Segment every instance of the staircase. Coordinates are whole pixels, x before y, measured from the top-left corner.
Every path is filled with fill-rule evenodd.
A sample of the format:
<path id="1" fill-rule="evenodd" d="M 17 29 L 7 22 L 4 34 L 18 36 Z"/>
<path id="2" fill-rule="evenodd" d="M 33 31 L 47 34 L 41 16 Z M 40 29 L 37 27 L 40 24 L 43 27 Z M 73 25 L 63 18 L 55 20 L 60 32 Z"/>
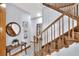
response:
<path id="1" fill-rule="evenodd" d="M 46 26 L 48 27 L 44 29 L 38 36 L 34 36 L 34 51 L 33 55 L 38 56 L 42 56 L 50 54 L 48 55 L 51 55 L 51 53 L 55 52 L 53 51 L 57 51 L 57 52 L 64 47 L 66 48 L 70 47 L 68 46 L 74 43 L 74 42 L 78 43 L 79 41 L 79 24 L 77 23 L 79 23 L 78 8 L 78 4 L 70 4 L 69 6 L 69 4 L 66 6 L 65 5 L 61 7 L 66 7 L 66 8 L 64 12 L 63 9 L 60 8 L 60 6 L 56 8 L 55 6 L 57 5 L 53 6 L 51 5 L 53 4 L 48 4 L 44 3 L 43 5 L 47 6 L 48 7 L 56 10 L 57 11 L 62 13 L 62 15 L 61 15 L 53 22 L 48 26 Z M 58 23 L 57 27 L 58 26 L 57 32 L 58 30 L 58 36 L 56 33 L 56 23 Z M 67 20 L 68 20 L 66 25 L 65 22 L 65 18 L 63 17 L 67 16 Z M 75 23 L 75 22 L 77 22 L 76 26 Z M 67 28 L 63 27 L 66 26 L 67 26 Z M 65 31 L 66 28 L 67 31 Z M 50 31 L 50 35 L 49 33 Z"/>

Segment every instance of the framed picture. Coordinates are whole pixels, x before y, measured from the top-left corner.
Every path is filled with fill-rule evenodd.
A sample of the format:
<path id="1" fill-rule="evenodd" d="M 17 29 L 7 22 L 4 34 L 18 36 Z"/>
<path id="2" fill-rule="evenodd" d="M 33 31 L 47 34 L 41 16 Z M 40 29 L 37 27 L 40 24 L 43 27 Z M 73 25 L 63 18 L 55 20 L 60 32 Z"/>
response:
<path id="1" fill-rule="evenodd" d="M 22 38 L 27 39 L 28 37 L 28 22 L 24 21 L 23 22 L 23 33 L 24 31 L 23 35 L 24 37 Z"/>

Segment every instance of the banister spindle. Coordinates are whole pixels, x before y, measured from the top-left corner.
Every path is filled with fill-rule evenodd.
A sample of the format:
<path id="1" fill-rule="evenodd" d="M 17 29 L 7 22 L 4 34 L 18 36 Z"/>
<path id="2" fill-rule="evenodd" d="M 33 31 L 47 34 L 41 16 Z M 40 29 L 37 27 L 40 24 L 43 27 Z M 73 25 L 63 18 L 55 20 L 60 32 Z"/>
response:
<path id="1" fill-rule="evenodd" d="M 57 47 L 57 42 L 55 40 L 54 44 L 54 48 L 56 51 Z M 55 23 L 54 25 L 54 41 L 55 39 Z"/>
<path id="2" fill-rule="evenodd" d="M 55 41 L 55 24 L 53 26 L 54 29 L 53 32 L 54 30 L 53 35 L 54 33 L 53 37 Z M 54 40 L 53 45 L 54 48 L 52 49 L 55 50 L 55 45 L 56 45 Z"/>
<path id="3" fill-rule="evenodd" d="M 35 35 L 34 37 L 34 56 L 36 56 L 36 54 L 35 47 L 36 49 L 35 44 Z"/>
<path id="4" fill-rule="evenodd" d="M 48 42 L 48 29 L 47 31 L 47 44 Z"/>
<path id="5" fill-rule="evenodd" d="M 38 53 L 37 51 L 39 57 L 40 53 L 40 40 L 38 38 Z"/>
<path id="6" fill-rule="evenodd" d="M 48 54 L 46 53 L 47 49 L 47 45 L 46 47 L 47 41 L 47 31 L 45 31 L 44 34 L 44 41 L 43 48 L 44 48 L 42 52 L 43 52 L 43 56 L 44 55 Z"/>
<path id="7" fill-rule="evenodd" d="M 41 57 L 43 55 L 42 52 L 43 54 L 42 47 L 42 43 L 43 37 L 42 39 L 42 35 L 41 33 L 40 44 L 40 51 L 41 49 L 40 53 Z"/>
<path id="8" fill-rule="evenodd" d="M 68 16 L 68 37 L 70 40 L 70 16 Z M 69 10 L 70 10 L 71 7 L 68 7 Z M 69 12 L 70 12 L 71 11 L 69 11 Z"/>
<path id="9" fill-rule="evenodd" d="M 52 39 L 53 41 L 52 34 L 52 25 L 51 28 L 51 52 L 52 50 Z"/>
<path id="10" fill-rule="evenodd" d="M 62 45 L 64 48 L 64 15 L 62 18 Z"/>
<path id="11" fill-rule="evenodd" d="M 38 44 L 39 48 L 38 53 L 39 56 L 42 55 L 42 33 L 39 39 L 38 37 L 38 42 L 39 40 Z"/>
<path id="12" fill-rule="evenodd" d="M 61 27 L 60 23 L 60 19 L 59 21 L 59 37 L 61 34 L 61 30 L 60 25 Z M 59 38 L 60 40 L 60 37 Z"/>
<path id="13" fill-rule="evenodd" d="M 77 10 L 76 15 L 77 17 L 78 15 L 78 3 L 76 6 L 76 12 Z"/>
<path id="14" fill-rule="evenodd" d="M 68 37 L 70 40 L 70 17 L 68 17 Z"/>
<path id="15" fill-rule="evenodd" d="M 59 21 L 59 38 L 58 43 L 58 47 L 61 48 L 61 41 L 60 34 L 61 36 L 60 32 L 61 34 L 60 23 L 60 19 Z"/>
<path id="16" fill-rule="evenodd" d="M 73 18 L 72 21 L 72 40 L 74 40 L 74 20 Z M 75 14 L 75 5 L 73 8 L 73 15 L 74 13 L 73 17 L 74 19 Z"/>
<path id="17" fill-rule="evenodd" d="M 52 25 L 51 28 L 51 42 L 53 38 L 52 37 Z"/>
<path id="18" fill-rule="evenodd" d="M 47 52 L 49 55 L 48 51 L 49 53 L 49 49 L 48 38 L 48 28 L 47 30 Z"/>
<path id="19" fill-rule="evenodd" d="M 55 38 L 55 23 L 54 25 L 54 40 Z"/>
<path id="20" fill-rule="evenodd" d="M 64 36 L 64 15 L 62 18 L 62 33 Z"/>

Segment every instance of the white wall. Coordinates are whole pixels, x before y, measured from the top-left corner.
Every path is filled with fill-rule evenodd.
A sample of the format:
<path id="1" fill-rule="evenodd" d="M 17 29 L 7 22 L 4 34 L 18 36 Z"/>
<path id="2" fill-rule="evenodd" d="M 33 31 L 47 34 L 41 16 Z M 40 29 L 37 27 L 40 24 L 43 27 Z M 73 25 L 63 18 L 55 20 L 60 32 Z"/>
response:
<path id="1" fill-rule="evenodd" d="M 6 6 L 6 25 L 11 22 L 17 22 L 21 27 L 21 32 L 18 36 L 12 37 L 6 34 L 6 45 L 10 45 L 12 42 L 12 40 L 16 38 L 19 39 L 20 43 L 22 41 L 24 41 L 23 36 L 23 30 L 22 23 L 23 21 L 27 21 L 28 23 L 28 34 L 29 36 L 28 39 L 24 40 L 27 42 L 28 40 L 29 42 L 32 36 L 29 35 L 32 35 L 32 31 L 31 33 L 32 29 L 31 22 L 31 17 L 29 13 L 27 12 L 25 12 L 19 9 L 13 5 L 11 4 L 6 4 L 7 8 Z"/>
<path id="2" fill-rule="evenodd" d="M 33 35 L 36 35 L 36 25 L 38 24 L 42 24 L 42 17 L 39 18 L 31 20 L 32 21 L 33 31 Z"/>
<path id="3" fill-rule="evenodd" d="M 58 12 L 49 8 L 45 6 L 43 6 L 43 13 L 42 11 L 43 17 L 43 29 L 47 27 L 47 25 L 51 24 L 53 21 L 56 21 L 54 20 L 60 16 L 62 14 Z"/>

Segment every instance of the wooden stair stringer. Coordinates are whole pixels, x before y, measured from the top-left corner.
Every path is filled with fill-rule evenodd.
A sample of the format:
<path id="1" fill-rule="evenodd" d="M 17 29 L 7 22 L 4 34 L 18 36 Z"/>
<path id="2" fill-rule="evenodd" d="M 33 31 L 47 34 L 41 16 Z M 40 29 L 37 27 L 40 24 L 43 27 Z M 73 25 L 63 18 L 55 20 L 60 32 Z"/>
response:
<path id="1" fill-rule="evenodd" d="M 70 39 L 68 37 L 67 35 L 68 34 L 68 32 L 65 33 L 63 35 L 60 35 L 60 40 L 58 36 L 56 39 L 53 40 L 50 42 L 42 46 L 42 49 L 39 52 L 37 52 L 37 55 L 39 52 L 42 51 L 42 55 L 47 55 L 48 54 L 48 51 L 47 51 L 48 49 L 45 48 L 48 46 L 50 47 L 51 42 L 53 45 L 52 45 L 52 48 L 49 49 L 52 51 L 50 53 L 53 53 L 54 51 L 57 51 L 58 52 L 60 49 L 62 49 L 63 47 L 68 48 L 69 47 L 69 45 L 72 45 L 75 41 L 76 43 L 79 42 L 78 37 L 79 35 L 78 32 L 76 32 L 74 34 L 76 34 L 77 35 L 77 37 L 76 36 L 74 38 L 75 38 L 75 40 L 69 40 L 73 38 L 71 36 Z M 60 48 L 56 49 L 53 46 L 56 41 L 59 41 L 62 40 L 63 38 L 62 39 L 63 35 L 64 35 L 64 39 L 63 42 L 66 42 L 66 44 L 64 43 L 63 44 L 60 44 L 60 43 L 62 43 L 61 41 L 59 44 L 57 43 L 59 45 L 60 44 L 60 47 L 58 46 Z M 77 27 L 73 28 L 76 29 Z M 70 31 L 72 31 L 72 29 Z M 77 34 L 76 34 L 77 33 Z M 64 41 L 65 40 L 65 41 Z"/>

